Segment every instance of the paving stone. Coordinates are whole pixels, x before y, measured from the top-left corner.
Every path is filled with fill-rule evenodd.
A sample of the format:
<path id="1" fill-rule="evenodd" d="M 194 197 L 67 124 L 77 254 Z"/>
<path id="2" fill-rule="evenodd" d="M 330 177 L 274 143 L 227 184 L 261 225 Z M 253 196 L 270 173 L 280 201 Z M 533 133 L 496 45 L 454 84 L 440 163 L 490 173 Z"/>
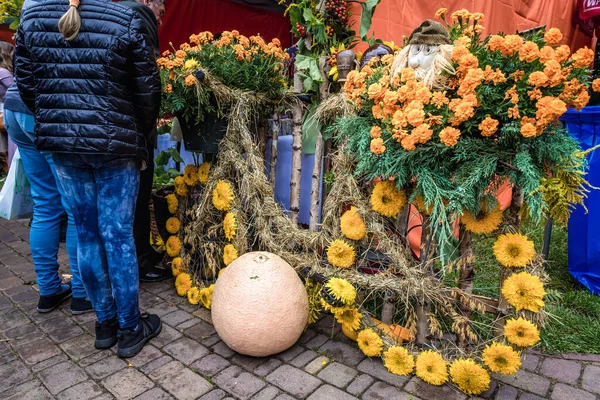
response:
<path id="1" fill-rule="evenodd" d="M 202 375 L 211 377 L 228 367 L 231 363 L 217 354 L 211 354 L 195 362 L 190 367 L 195 370 Z"/>
<path id="2" fill-rule="evenodd" d="M 295 400 L 294 398 L 286 394 L 280 394 L 274 399 L 277 400 Z"/>
<path id="3" fill-rule="evenodd" d="M 163 291 L 170 290 L 172 290 L 173 286 L 173 284 L 169 282 L 171 281 L 170 280 L 159 282 L 157 282 L 148 284 L 148 286 L 144 286 L 144 290 L 145 290 L 151 293 L 157 294 Z"/>
<path id="4" fill-rule="evenodd" d="M 158 296 L 164 299 L 165 302 L 170 303 L 176 305 L 184 301 L 186 298 L 179 296 L 176 292 L 174 288 L 170 289 L 172 290 L 168 290 L 158 293 Z"/>
<path id="5" fill-rule="evenodd" d="M 595 400 L 596 396 L 595 395 L 580 389 L 575 388 L 571 386 L 561 383 L 557 383 L 553 390 L 550 398 L 553 400 Z"/>
<path id="6" fill-rule="evenodd" d="M 11 352 L 4 355 L 0 356 L 0 366 L 9 363 L 18 359 L 17 355 Z"/>
<path id="7" fill-rule="evenodd" d="M 135 400 L 170 400 L 174 398 L 169 394 L 163 390 L 156 387 L 142 394 L 135 398 Z"/>
<path id="8" fill-rule="evenodd" d="M 327 342 L 328 341 L 328 337 L 324 335 L 320 334 L 311 339 L 307 342 L 305 343 L 305 347 L 315 350 L 319 350 L 321 346 Z"/>
<path id="9" fill-rule="evenodd" d="M 146 364 L 151 361 L 155 360 L 163 356 L 163 353 L 161 352 L 155 347 L 151 345 L 145 345 L 141 351 L 137 355 L 133 357 L 128 359 L 127 361 L 136 367 L 140 367 Z"/>
<path id="10" fill-rule="evenodd" d="M 76 325 L 71 324 L 53 331 L 48 334 L 49 338 L 55 342 L 59 344 L 77 337 L 84 333 L 80 327 Z"/>
<path id="11" fill-rule="evenodd" d="M 518 370 L 514 376 L 507 376 L 496 374 L 493 375 L 494 378 L 500 381 L 523 390 L 525 390 L 543 397 L 547 395 L 550 385 L 550 381 L 546 378 L 537 374 L 523 370 Z"/>
<path id="12" fill-rule="evenodd" d="M 587 390 L 600 395 L 600 367 L 591 365 L 585 367 L 583 375 L 582 383 L 582 387 Z"/>
<path id="13" fill-rule="evenodd" d="M 540 357 L 537 356 L 529 353 L 525 353 L 521 358 L 522 364 L 522 368 L 532 371 L 535 371 L 537 368 L 539 363 Z"/>
<path id="14" fill-rule="evenodd" d="M 200 339 L 200 343 L 206 347 L 209 348 L 215 345 L 221 341 L 220 337 L 216 334 L 214 334 L 214 335 L 206 337 L 202 339 Z"/>
<path id="15" fill-rule="evenodd" d="M 305 397 L 316 389 L 322 382 L 313 376 L 301 370 L 288 365 L 283 365 L 266 377 L 268 382 L 280 388 L 294 396 L 301 398 Z"/>
<path id="16" fill-rule="evenodd" d="M 501 386 L 496 396 L 496 400 L 516 400 L 519 393 L 519 391 L 517 388 L 507 385 L 501 385 Z"/>
<path id="17" fill-rule="evenodd" d="M 334 341 L 329 341 L 320 347 L 320 351 L 324 351 L 332 355 L 334 360 L 344 364 L 351 367 L 355 367 L 362 362 L 365 358 L 364 354 L 357 348 L 349 345 L 345 343 Z"/>
<path id="18" fill-rule="evenodd" d="M 26 343 L 36 340 L 42 339 L 44 336 L 43 332 L 37 328 L 37 326 L 33 323 L 28 323 L 11 329 L 4 332 L 0 335 L 7 339 L 11 339 L 11 344 L 15 347 L 19 346 Z"/>
<path id="19" fill-rule="evenodd" d="M 42 370 L 52 366 L 63 362 L 68 361 L 68 357 L 64 354 L 61 354 L 56 356 L 35 364 L 30 367 L 33 373 L 36 373 Z"/>
<path id="20" fill-rule="evenodd" d="M 235 353 L 236 355 L 235 351 L 228 347 L 224 342 L 220 341 L 220 342 L 213 346 L 212 351 L 217 354 L 225 358 L 231 358 Z"/>
<path id="21" fill-rule="evenodd" d="M 253 371 L 255 375 L 262 376 L 262 377 L 266 376 L 276 369 L 277 368 L 283 364 L 280 360 L 274 358 L 270 358 L 265 362 L 259 366 Z"/>
<path id="22" fill-rule="evenodd" d="M 194 341 L 186 337 L 183 337 L 165 346 L 162 351 L 164 351 L 183 363 L 187 365 L 209 354 L 210 353 L 208 349 Z"/>
<path id="23" fill-rule="evenodd" d="M 498 385 L 497 381 L 493 380 L 491 380 L 489 386 L 489 387 L 485 392 L 478 394 L 480 395 L 476 398 L 478 399 L 491 399 L 498 387 Z"/>
<path id="24" fill-rule="evenodd" d="M 199 400 L 220 400 L 227 396 L 228 394 L 224 390 L 220 389 L 215 389 L 199 398 Z"/>
<path id="25" fill-rule="evenodd" d="M 79 360 L 78 364 L 79 366 L 84 368 L 93 364 L 110 356 L 114 354 L 110 349 L 102 351 L 89 356 L 83 359 Z"/>
<path id="26" fill-rule="evenodd" d="M 529 393 L 522 393 L 522 394 L 519 399 L 520 400 L 545 400 L 546 398 L 547 397 L 542 397 Z M 573 400 L 575 400 L 574 398 Z"/>
<path id="27" fill-rule="evenodd" d="M 172 304 L 164 302 L 164 300 L 162 300 L 162 302 L 155 305 L 147 310 L 148 313 L 155 314 L 162 318 L 164 316 L 177 310 L 176 306 Z"/>
<path id="28" fill-rule="evenodd" d="M 324 385 L 319 387 L 315 392 L 308 397 L 308 400 L 329 400 L 333 399 L 338 400 L 355 400 L 357 398 L 339 389 L 329 385 Z"/>
<path id="29" fill-rule="evenodd" d="M 284 362 L 289 362 L 304 351 L 305 349 L 299 345 L 297 344 L 290 348 L 276 355 L 276 357 L 283 361 Z"/>
<path id="30" fill-rule="evenodd" d="M 167 325 L 163 325 L 161 332 L 158 336 L 152 339 L 150 343 L 157 348 L 161 348 L 168 344 L 169 344 L 182 337 L 182 334 L 173 328 Z"/>
<path id="31" fill-rule="evenodd" d="M 17 347 L 16 350 L 27 365 L 33 365 L 50 358 L 61 354 L 60 350 L 52 341 L 47 338 L 43 338 L 32 342 L 29 342 Z"/>
<path id="32" fill-rule="evenodd" d="M 31 372 L 29 370 L 22 361 L 13 361 L 13 362 L 0 366 L 0 393 L 7 390 L 28 380 L 32 378 Z"/>
<path id="33" fill-rule="evenodd" d="M 308 329 L 304 331 L 298 340 L 298 343 L 303 344 L 304 344 L 316 336 L 318 334 L 312 329 Z"/>
<path id="34" fill-rule="evenodd" d="M 33 379 L 15 386 L 11 389 L 4 391 L 0 390 L 1 398 L 5 400 L 9 399 L 14 400 L 27 398 L 32 399 L 29 393 L 38 393 L 37 389 L 42 389 L 46 392 L 46 396 L 41 398 L 52 398 L 49 392 L 45 389 L 40 381 L 36 379 Z"/>
<path id="35" fill-rule="evenodd" d="M 357 371 L 340 363 L 334 362 L 321 371 L 317 376 L 319 378 L 337 387 L 342 388 L 348 385 L 354 378 L 357 374 Z"/>
<path id="36" fill-rule="evenodd" d="M 372 377 L 366 374 L 362 374 L 355 379 L 348 387 L 346 390 L 349 393 L 356 396 L 360 396 L 374 381 Z"/>
<path id="37" fill-rule="evenodd" d="M 191 314 L 186 312 L 182 310 L 177 310 L 173 312 L 165 315 L 160 318 L 165 323 L 173 327 L 174 327 L 180 324 L 193 318 Z"/>
<path id="38" fill-rule="evenodd" d="M 185 330 L 198 324 L 199 321 L 202 321 L 198 318 L 192 317 L 192 318 L 184 322 L 177 325 L 176 328 L 179 331 L 185 331 Z"/>
<path id="39" fill-rule="evenodd" d="M 15 276 L 13 276 L 8 278 L 0 279 L 0 290 L 4 291 L 12 287 L 21 286 L 23 285 L 23 280 Z"/>
<path id="40" fill-rule="evenodd" d="M 157 294 L 152 293 L 142 290 L 140 290 L 139 295 L 139 300 L 140 308 L 144 310 L 147 310 L 153 306 L 159 303 L 163 303 L 163 299 L 156 295 Z"/>
<path id="41" fill-rule="evenodd" d="M 81 368 L 69 361 L 67 361 L 41 371 L 38 375 L 39 379 L 43 382 L 47 389 L 53 394 L 58 394 L 64 390 L 88 379 L 87 375 L 85 373 Z"/>
<path id="42" fill-rule="evenodd" d="M 213 326 L 201 320 L 200 322 L 191 327 L 184 330 L 184 334 L 189 337 L 196 340 L 204 339 L 214 335 L 216 331 Z"/>
<path id="43" fill-rule="evenodd" d="M 213 381 L 222 389 L 242 400 L 246 400 L 250 398 L 261 390 L 267 385 L 263 381 L 237 366 L 231 366 L 213 378 Z"/>
<path id="44" fill-rule="evenodd" d="M 153 387 L 154 383 L 143 374 L 134 368 L 127 368 L 112 375 L 106 378 L 102 381 L 102 385 L 118 399 L 123 400 L 131 399 L 145 392 Z"/>
<path id="45" fill-rule="evenodd" d="M 330 336 L 333 336 L 341 330 L 340 324 L 336 322 L 332 315 L 327 315 L 319 321 L 313 325 L 314 329 L 319 330 Z"/>
<path id="46" fill-rule="evenodd" d="M 291 359 L 290 364 L 298 368 L 302 368 L 303 367 L 313 360 L 318 357 L 317 353 L 311 350 L 307 350 L 300 354 L 292 360 Z"/>
<path id="47" fill-rule="evenodd" d="M 57 397 L 58 400 L 84 400 L 93 399 L 102 394 L 103 392 L 102 388 L 93 381 L 89 380 L 81 383 L 63 391 Z"/>
<path id="48" fill-rule="evenodd" d="M 252 396 L 252 400 L 273 400 L 280 392 L 280 391 L 277 387 L 273 386 L 267 386 L 267 387 L 253 397 Z"/>
<path id="49" fill-rule="evenodd" d="M 570 353 L 565 353 L 567 354 L 562 354 L 562 357 L 569 360 L 584 361 L 599 363 L 600 363 L 600 354 L 590 354 Z"/>
<path id="50" fill-rule="evenodd" d="M 195 316 L 212 325 L 212 319 L 210 310 L 203 308 L 201 308 L 191 313 Z"/>
<path id="51" fill-rule="evenodd" d="M 269 358 L 263 357 L 254 357 L 238 354 L 237 353 L 232 357 L 231 362 L 238 365 L 248 371 L 253 372 L 256 368 L 260 366 L 269 360 Z"/>
<path id="52" fill-rule="evenodd" d="M 3 322 L 0 326 L 0 332 L 5 332 L 11 329 L 30 323 L 30 321 L 23 313 L 16 309 L 12 309 L 3 313 L 0 319 Z"/>
<path id="53" fill-rule="evenodd" d="M 562 382 L 573 384 L 576 384 L 581 373 L 581 366 L 578 362 L 549 357 L 544 359 L 540 368 L 540 373 L 544 375 Z"/>
<path id="54" fill-rule="evenodd" d="M 308 373 L 313 375 L 317 373 L 328 365 L 330 361 L 327 357 L 321 356 L 310 362 L 304 369 Z"/>
<path id="55" fill-rule="evenodd" d="M 96 349 L 94 344 L 95 338 L 90 335 L 85 334 L 60 344 L 60 346 L 71 358 L 76 359 L 81 359 L 96 353 L 101 350 Z"/>
<path id="56" fill-rule="evenodd" d="M 139 370 L 145 374 L 148 374 L 168 363 L 169 363 L 174 360 L 173 359 L 172 357 L 164 355 L 146 364 L 139 368 Z"/>
<path id="57" fill-rule="evenodd" d="M 178 361 L 173 361 L 155 370 L 150 374 L 150 378 L 160 385 L 176 398 L 180 400 L 189 400 L 197 398 L 213 389 L 213 385 L 199 375 L 193 372 Z"/>
<path id="58" fill-rule="evenodd" d="M 4 400 L 53 400 L 55 399 L 45 387 L 41 386 L 34 388 L 25 392 L 20 393 L 20 394 L 4 398 Z"/>
<path id="59" fill-rule="evenodd" d="M 400 387 L 410 378 L 403 376 L 399 376 L 389 373 L 380 359 L 366 359 L 359 364 L 357 368 L 360 372 L 368 374 L 378 379 L 399 387 Z"/>
<path id="60" fill-rule="evenodd" d="M 7 296 L 12 298 L 15 294 L 16 295 L 20 293 L 26 292 L 31 290 L 31 286 L 30 286 L 23 283 L 20 285 L 13 286 L 5 290 L 4 289 L 4 294 Z M 13 302 L 18 302 L 17 300 L 13 299 Z M 27 299 L 30 300 L 32 299 Z"/>
<path id="61" fill-rule="evenodd" d="M 100 380 L 126 367 L 127 363 L 120 359 L 115 356 L 111 356 L 107 358 L 99 361 L 85 368 L 85 370 L 92 378 L 96 380 Z"/>
<path id="62" fill-rule="evenodd" d="M 447 385 L 437 386 L 429 385 L 417 377 L 413 377 L 406 385 L 404 388 L 405 391 L 419 396 L 425 399 L 433 399 L 456 400 L 462 400 L 468 398 L 465 394 L 460 392 L 456 389 Z"/>
<path id="63" fill-rule="evenodd" d="M 416 397 L 400 390 L 393 386 L 388 385 L 382 382 L 376 382 L 363 394 L 362 399 L 365 400 L 380 400 L 384 399 L 405 400 L 419 400 Z M 434 400 L 430 399 L 424 398 L 428 400 Z"/>

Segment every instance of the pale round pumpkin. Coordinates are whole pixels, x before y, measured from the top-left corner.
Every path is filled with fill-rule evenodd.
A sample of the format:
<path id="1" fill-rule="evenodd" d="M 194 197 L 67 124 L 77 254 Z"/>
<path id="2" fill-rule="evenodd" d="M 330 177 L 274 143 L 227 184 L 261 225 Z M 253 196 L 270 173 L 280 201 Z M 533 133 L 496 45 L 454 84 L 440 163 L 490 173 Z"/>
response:
<path id="1" fill-rule="evenodd" d="M 308 298 L 305 288 L 295 270 L 279 256 L 266 252 L 250 252 L 239 257 L 223 270 L 214 287 L 211 310 L 214 327 L 221 338 L 230 348 L 241 354 L 259 357 L 272 355 L 283 351 L 294 345 L 305 329 L 308 318 Z"/>

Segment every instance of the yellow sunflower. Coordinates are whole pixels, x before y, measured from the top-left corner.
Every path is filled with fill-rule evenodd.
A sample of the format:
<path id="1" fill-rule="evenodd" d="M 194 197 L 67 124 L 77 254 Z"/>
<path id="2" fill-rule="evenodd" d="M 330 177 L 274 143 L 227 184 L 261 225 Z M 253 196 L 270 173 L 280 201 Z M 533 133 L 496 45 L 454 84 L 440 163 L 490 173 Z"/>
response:
<path id="1" fill-rule="evenodd" d="M 340 227 L 342 232 L 348 239 L 357 241 L 361 240 L 365 237 L 366 233 L 366 226 L 365 222 L 362 218 L 358 213 L 356 207 L 353 206 L 341 216 L 340 221 Z"/>
<path id="2" fill-rule="evenodd" d="M 228 211 L 231 207 L 232 203 L 234 199 L 234 195 L 233 190 L 230 184 L 226 181 L 220 180 L 216 185 L 212 193 L 212 203 L 214 207 L 221 211 Z"/>
<path id="3" fill-rule="evenodd" d="M 366 356 L 370 357 L 374 357 L 378 356 L 382 353 L 383 347 L 383 341 L 379 336 L 374 330 L 369 328 L 370 329 L 365 329 L 359 332 L 357 338 L 357 342 L 360 349 Z"/>
<path id="4" fill-rule="evenodd" d="M 180 230 L 181 224 L 178 218 L 174 217 L 170 217 L 167 221 L 166 224 L 166 228 L 169 233 L 174 234 L 175 234 Z"/>
<path id="5" fill-rule="evenodd" d="M 334 266 L 341 268 L 348 268 L 354 265 L 355 261 L 355 249 L 342 239 L 338 239 L 331 242 L 327 250 L 327 258 L 329 262 Z"/>
<path id="6" fill-rule="evenodd" d="M 355 331 L 359 329 L 362 318 L 362 314 L 353 306 L 348 306 L 334 311 L 334 315 L 337 321 L 341 324 L 345 326 L 350 330 Z"/>
<path id="7" fill-rule="evenodd" d="M 504 327 L 504 335 L 511 344 L 521 347 L 532 347 L 540 341 L 539 330 L 533 323 L 523 318 L 519 317 L 518 319 L 512 319 L 507 321 Z"/>
<path id="8" fill-rule="evenodd" d="M 332 305 L 322 298 L 320 298 L 320 303 L 323 310 L 328 311 L 335 315 L 337 313 L 344 311 L 346 305 L 338 307 Z"/>
<path id="9" fill-rule="evenodd" d="M 181 257 L 177 257 L 172 260 L 171 266 L 173 275 L 173 276 L 177 277 L 180 273 L 186 272 L 186 268 L 184 264 L 183 260 Z"/>
<path id="10" fill-rule="evenodd" d="M 539 312 L 544 305 L 543 298 L 546 294 L 542 283 L 539 277 L 530 274 L 525 271 L 520 273 L 511 275 L 502 283 L 502 293 L 510 305 L 512 305 L 518 311 L 523 309 L 535 312 Z"/>
<path id="11" fill-rule="evenodd" d="M 533 241 L 529 240 L 527 236 L 518 233 L 516 234 L 507 234 L 499 236 L 493 247 L 493 251 L 496 258 L 501 264 L 507 267 L 525 267 L 530 263 L 535 255 L 535 250 Z"/>
<path id="12" fill-rule="evenodd" d="M 175 192 L 178 196 L 183 197 L 187 196 L 188 192 L 188 188 L 183 177 L 181 176 L 177 176 L 174 180 Z"/>
<path id="13" fill-rule="evenodd" d="M 192 286 L 192 281 L 191 276 L 187 273 L 183 272 L 178 275 L 175 281 L 175 285 L 177 293 L 180 296 L 185 296 Z"/>
<path id="14" fill-rule="evenodd" d="M 237 221 L 234 213 L 232 212 L 228 212 L 225 217 L 223 223 L 223 225 L 225 236 L 228 240 L 232 240 L 236 235 L 237 231 Z"/>
<path id="15" fill-rule="evenodd" d="M 235 247 L 231 244 L 227 244 L 224 248 L 223 255 L 224 264 L 227 266 L 233 262 L 234 260 L 238 258 L 238 253 Z"/>
<path id="16" fill-rule="evenodd" d="M 378 213 L 387 217 L 396 217 L 398 214 L 407 203 L 407 198 L 405 192 L 401 190 L 398 190 L 393 181 L 382 181 L 377 183 L 376 183 L 370 198 L 370 202 L 372 209 Z"/>
<path id="17" fill-rule="evenodd" d="M 324 287 L 335 299 L 345 304 L 346 305 L 350 305 L 354 304 L 357 295 L 356 290 L 352 284 L 346 280 L 341 278 L 334 278 L 330 278 L 325 284 Z"/>
<path id="18" fill-rule="evenodd" d="M 488 213 L 480 213 L 479 215 L 475 215 L 468 211 L 464 212 L 460 219 L 461 223 L 464 225 L 466 230 L 476 234 L 489 234 L 497 230 L 500 226 L 503 220 L 503 211 L 498 208 Z"/>
<path id="19" fill-rule="evenodd" d="M 183 176 L 185 184 L 191 187 L 195 186 L 198 182 L 198 175 L 196 166 L 192 164 L 189 164 L 185 166 Z"/>
<path id="20" fill-rule="evenodd" d="M 199 304 L 200 300 L 199 290 L 197 287 L 193 287 L 188 290 L 187 295 L 188 301 L 190 304 L 195 305 Z"/>
<path id="21" fill-rule="evenodd" d="M 169 257 L 175 257 L 179 256 L 181 251 L 182 245 L 180 239 L 176 236 L 170 236 L 167 241 L 166 246 L 166 251 Z"/>
<path id="22" fill-rule="evenodd" d="M 490 384 L 490 377 L 487 371 L 480 365 L 469 359 L 458 359 L 451 364 L 450 369 L 450 374 L 453 382 L 464 392 L 470 395 L 477 395 L 487 390 Z"/>
<path id="23" fill-rule="evenodd" d="M 413 372 L 415 365 L 415 361 L 414 356 L 409 353 L 404 347 L 398 346 L 393 346 L 383 353 L 383 362 L 388 371 L 393 374 L 403 376 L 407 375 Z"/>
<path id="24" fill-rule="evenodd" d="M 212 295 L 214 287 L 214 283 L 213 285 L 200 289 L 199 294 L 200 301 L 205 308 L 210 309 L 211 309 L 212 301 Z"/>
<path id="25" fill-rule="evenodd" d="M 521 361 L 520 354 L 510 346 L 495 342 L 490 345 L 486 346 L 482 354 L 482 357 L 485 364 L 492 372 L 500 373 L 504 375 L 514 375 L 519 369 L 521 365 Z"/>
<path id="26" fill-rule="evenodd" d="M 167 201 L 168 207 L 169 212 L 172 214 L 176 214 L 178 210 L 179 204 L 177 197 L 173 194 L 170 194 L 165 197 Z"/>
<path id="27" fill-rule="evenodd" d="M 443 385 L 447 382 L 448 378 L 447 363 L 440 354 L 432 350 L 427 350 L 419 354 L 416 359 L 416 376 L 429 384 L 437 386 Z"/>
<path id="28" fill-rule="evenodd" d="M 203 162 L 198 169 L 198 179 L 199 183 L 203 184 L 203 185 L 207 183 L 209 177 L 209 173 L 211 165 L 209 162 Z"/>

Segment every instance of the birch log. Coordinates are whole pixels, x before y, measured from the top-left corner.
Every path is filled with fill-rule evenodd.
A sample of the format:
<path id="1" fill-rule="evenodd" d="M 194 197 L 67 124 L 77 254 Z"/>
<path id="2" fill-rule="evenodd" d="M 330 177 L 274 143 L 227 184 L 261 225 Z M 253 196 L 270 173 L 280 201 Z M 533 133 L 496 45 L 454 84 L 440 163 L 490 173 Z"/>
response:
<path id="1" fill-rule="evenodd" d="M 275 189 L 275 181 L 277 161 L 277 152 L 278 140 L 280 128 L 279 114 L 276 112 L 273 116 L 272 140 L 271 147 L 270 173 L 270 181 L 274 191 Z"/>
<path id="2" fill-rule="evenodd" d="M 293 107 L 293 125 L 292 134 L 293 138 L 292 145 L 292 168 L 290 186 L 290 219 L 296 224 L 298 221 L 300 194 L 301 168 L 302 150 L 302 127 L 303 105 L 299 100 Z M 299 75 L 295 73 L 294 80 L 294 88 L 297 94 L 302 92 L 302 82 Z"/>

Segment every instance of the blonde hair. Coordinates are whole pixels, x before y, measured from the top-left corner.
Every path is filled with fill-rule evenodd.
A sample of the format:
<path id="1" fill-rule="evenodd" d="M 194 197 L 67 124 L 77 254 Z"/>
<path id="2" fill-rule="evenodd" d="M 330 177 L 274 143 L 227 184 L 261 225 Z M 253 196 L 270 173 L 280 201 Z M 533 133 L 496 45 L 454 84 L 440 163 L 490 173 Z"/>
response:
<path id="1" fill-rule="evenodd" d="M 441 90 L 445 88 L 447 79 L 442 73 L 443 72 L 447 75 L 454 75 L 455 71 L 450 60 L 452 55 L 453 45 L 448 45 L 444 44 L 439 46 L 439 52 L 434 56 L 434 60 L 430 69 L 426 71 L 419 71 L 425 73 L 421 76 L 418 76 L 418 80 L 422 80 L 429 88 L 436 90 Z M 397 74 L 401 73 L 402 69 L 408 67 L 408 58 L 410 50 L 410 45 L 407 45 L 397 54 L 391 67 L 391 72 L 390 76 L 392 80 Z"/>
<path id="2" fill-rule="evenodd" d="M 79 0 L 69 0 L 70 6 L 67 12 L 63 15 L 59 21 L 58 26 L 59 30 L 65 39 L 65 40 L 70 41 L 76 38 L 79 33 L 81 26 L 81 18 L 78 9 L 80 2 Z"/>

